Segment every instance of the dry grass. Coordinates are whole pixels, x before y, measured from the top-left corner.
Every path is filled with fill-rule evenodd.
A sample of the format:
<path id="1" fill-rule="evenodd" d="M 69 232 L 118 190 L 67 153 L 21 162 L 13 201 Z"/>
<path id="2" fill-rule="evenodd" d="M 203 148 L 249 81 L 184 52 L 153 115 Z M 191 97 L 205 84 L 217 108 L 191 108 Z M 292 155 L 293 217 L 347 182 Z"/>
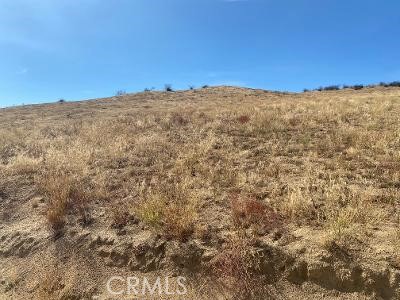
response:
<path id="1" fill-rule="evenodd" d="M 244 196 L 237 194 L 233 194 L 231 208 L 232 206 L 232 216 L 234 225 L 240 228 L 248 228 L 252 226 L 259 232 L 265 234 L 265 233 L 282 226 L 282 218 L 274 210 L 274 209 L 264 203 L 249 196 Z"/>
<path id="2" fill-rule="evenodd" d="M 0 129 L 0 169 L 7 176 L 31 176 L 40 193 L 47 198 L 47 220 L 56 230 L 66 224 L 66 214 L 78 214 L 85 224 L 89 222 L 90 202 L 111 206 L 128 200 L 138 218 L 171 238 L 187 240 L 198 226 L 214 225 L 231 215 L 231 194 L 236 191 L 250 195 L 257 200 L 239 201 L 233 204 L 235 224 L 245 227 L 258 222 L 265 224 L 270 215 L 282 215 L 288 223 L 323 228 L 328 236 L 341 237 L 352 235 L 358 225 L 365 227 L 393 221 L 393 206 L 399 197 L 400 163 L 400 91 L 395 88 L 380 88 L 351 91 L 311 93 L 296 95 L 228 88 L 212 88 L 199 91 L 168 93 L 145 93 L 94 102 L 54 104 L 46 107 L 16 108 L 0 111 L 0 116 L 6 125 Z M 126 215 L 119 211 L 117 215 L 115 223 L 123 226 Z M 18 121 L 13 121 L 16 114 L 20 116 Z"/>
<path id="3" fill-rule="evenodd" d="M 60 170 L 47 170 L 38 174 L 35 180 L 39 191 L 46 197 L 47 201 L 47 213 L 46 211 L 47 220 L 49 224 L 55 232 L 59 232 L 63 227 L 65 223 L 65 218 L 68 212 L 74 213 L 78 218 L 79 222 L 83 225 L 88 225 L 91 221 L 89 209 L 90 202 L 96 197 L 97 192 L 90 188 L 83 180 L 83 178 L 76 178 L 71 174 L 63 172 Z"/>
<path id="4" fill-rule="evenodd" d="M 172 185 L 167 185 L 157 191 L 150 191 L 145 194 L 144 198 L 137 209 L 137 213 L 140 219 L 152 226 L 163 231 L 166 237 L 173 238 L 184 241 L 194 232 L 197 215 L 197 200 L 193 194 L 186 187 L 179 184 L 170 184 Z"/>
<path id="5" fill-rule="evenodd" d="M 400 216 L 398 211 L 397 214 L 397 228 L 396 228 L 394 233 L 391 237 L 390 243 L 391 245 L 394 249 L 394 263 L 398 266 L 400 266 Z"/>
<path id="6" fill-rule="evenodd" d="M 48 176 L 44 176 L 38 180 L 38 184 L 42 192 L 48 200 L 47 207 L 47 220 L 50 226 L 57 232 L 61 230 L 64 225 L 65 221 L 65 217 L 67 208 L 67 203 L 69 199 L 70 187 L 71 183 L 70 178 L 65 175 L 54 173 Z"/>
<path id="7" fill-rule="evenodd" d="M 265 283 L 261 280 L 260 273 L 261 256 L 251 248 L 251 240 L 242 236 L 235 236 L 230 237 L 224 247 L 211 263 L 212 269 L 218 281 L 222 283 L 232 294 L 233 299 L 264 299 L 268 294 Z"/>
<path id="8" fill-rule="evenodd" d="M 400 195 L 400 88 L 367 88 L 357 91 L 349 89 L 331 92 L 311 92 L 303 94 L 286 94 L 236 88 L 220 87 L 192 91 L 168 93 L 149 92 L 79 103 L 69 102 L 0 110 L 0 209 L 7 222 L 15 222 L 18 230 L 28 222 L 17 223 L 18 218 L 29 218 L 32 212 L 35 222 L 42 216 L 54 233 L 79 233 L 79 226 L 87 226 L 85 231 L 106 236 L 116 229 L 118 238 L 130 240 L 143 233 L 143 238 L 159 236 L 183 242 L 167 241 L 165 245 L 209 248 L 199 260 L 201 264 L 210 261 L 217 281 L 224 284 L 234 299 L 265 299 L 268 273 L 260 261 L 269 259 L 259 257 L 256 241 L 265 241 L 301 256 L 304 248 L 306 258 L 318 250 L 334 256 L 339 247 L 352 258 L 369 262 L 376 253 L 380 262 L 391 256 L 398 261 L 400 240 L 398 216 L 398 202 Z M 41 290 L 45 299 L 59 290 L 56 273 L 54 278 L 44 278 Z M 60 246 L 67 239 L 51 240 L 45 242 Z M 325 249 L 311 244 L 323 242 Z M 73 246 L 78 255 L 81 248 Z M 149 229 L 159 234 L 149 234 Z"/>
<path id="9" fill-rule="evenodd" d="M 116 203 L 116 205 L 115 205 L 110 208 L 111 214 L 111 226 L 114 228 L 118 229 L 122 229 L 126 226 L 127 226 L 130 220 L 131 220 L 131 216 L 130 211 L 131 213 L 131 208 L 125 203 Z"/>
<path id="10" fill-rule="evenodd" d="M 42 271 L 39 276 L 40 276 L 39 288 L 37 293 L 36 296 L 37 299 L 44 300 L 55 298 L 54 294 L 58 292 L 64 288 L 63 283 L 62 277 L 59 270 L 55 267 L 51 267 L 50 270 L 46 270 Z"/>

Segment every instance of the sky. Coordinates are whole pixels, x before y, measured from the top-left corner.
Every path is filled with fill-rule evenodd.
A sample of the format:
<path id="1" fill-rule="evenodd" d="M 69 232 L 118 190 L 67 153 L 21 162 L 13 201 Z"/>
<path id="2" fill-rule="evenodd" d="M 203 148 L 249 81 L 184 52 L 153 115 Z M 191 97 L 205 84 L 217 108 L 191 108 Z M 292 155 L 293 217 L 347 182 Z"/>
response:
<path id="1" fill-rule="evenodd" d="M 171 84 L 174 89 L 187 89 L 189 85 L 232 85 L 286 91 L 300 91 L 306 88 L 315 88 L 323 85 L 369 83 L 400 80 L 400 1 L 395 0 L 115 0 L 0 0 L 0 107 L 32 103 L 52 102 L 62 98 L 68 101 L 111 96 L 119 90 L 134 92 L 149 88 L 163 89 L 165 84 Z"/>

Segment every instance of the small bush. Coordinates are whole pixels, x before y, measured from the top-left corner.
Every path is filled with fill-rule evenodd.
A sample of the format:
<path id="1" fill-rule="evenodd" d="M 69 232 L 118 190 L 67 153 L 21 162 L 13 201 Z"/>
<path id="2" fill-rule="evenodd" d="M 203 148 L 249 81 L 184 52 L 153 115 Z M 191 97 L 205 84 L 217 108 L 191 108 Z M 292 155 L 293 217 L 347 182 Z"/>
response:
<path id="1" fill-rule="evenodd" d="M 270 207 L 260 201 L 250 197 L 245 197 L 238 195 L 232 195 L 232 203 L 231 205 L 233 222 L 236 227 L 241 228 L 247 228 L 251 226 L 255 227 L 255 229 L 263 232 L 272 230 L 282 226 L 282 220 L 280 216 Z"/>
<path id="2" fill-rule="evenodd" d="M 140 219 L 149 225 L 157 228 L 161 228 L 163 222 L 164 216 L 164 211 L 166 207 L 165 201 L 162 196 L 156 193 L 152 193 L 147 195 L 145 199 L 142 201 L 137 209 L 138 214 Z"/>
<path id="3" fill-rule="evenodd" d="M 351 88 L 355 90 L 360 90 L 364 88 L 364 85 L 360 84 L 356 84 L 358 85 L 354 85 L 349 88 Z"/>
<path id="4" fill-rule="evenodd" d="M 325 87 L 322 89 L 325 91 L 335 91 L 340 90 L 340 86 L 338 85 L 333 85 Z"/>
<path id="5" fill-rule="evenodd" d="M 65 208 L 62 202 L 55 202 L 51 204 L 50 204 L 48 209 L 47 212 L 46 217 L 49 224 L 53 230 L 56 234 L 60 232 L 63 228 L 65 223 Z"/>
<path id="6" fill-rule="evenodd" d="M 386 87 L 400 87 L 400 81 L 394 81 L 389 83 L 381 82 L 380 81 L 379 86 Z"/>
<path id="7" fill-rule="evenodd" d="M 65 223 L 65 217 L 69 211 L 74 211 L 78 214 L 79 220 L 84 226 L 91 222 L 91 217 L 89 213 L 89 204 L 93 198 L 92 191 L 85 187 L 86 184 L 66 173 L 55 171 L 49 171 L 39 175 L 36 179 L 40 192 L 42 192 L 47 199 L 47 213 L 46 211 L 47 220 L 50 226 L 56 233 L 61 231 Z"/>
<path id="8" fill-rule="evenodd" d="M 348 242 L 356 237 L 358 233 L 361 233 L 362 228 L 357 228 L 357 220 L 360 221 L 362 220 L 363 216 L 357 209 L 349 207 L 344 207 L 346 208 L 341 208 L 336 212 L 334 216 L 329 216 L 327 220 L 326 227 L 327 233 L 322 240 L 322 244 L 329 249 L 333 246 L 342 245 L 346 245 Z"/>
<path id="9" fill-rule="evenodd" d="M 175 202 L 167 206 L 164 213 L 165 218 L 164 223 L 165 227 L 164 229 L 165 235 L 169 238 L 178 239 L 176 240 L 185 241 L 193 234 L 195 227 L 195 221 L 197 214 L 195 206 L 191 204 L 183 204 Z"/>
<path id="10" fill-rule="evenodd" d="M 111 226 L 114 228 L 121 229 L 125 227 L 129 222 L 131 218 L 130 211 L 129 213 L 129 208 L 126 204 L 122 204 L 118 203 L 117 204 L 111 207 L 111 215 L 112 221 Z"/>
<path id="11" fill-rule="evenodd" d="M 89 203 L 93 200 L 91 193 L 85 186 L 81 184 L 76 182 L 76 183 L 71 185 L 70 189 L 69 194 L 68 204 L 69 208 L 77 212 L 80 219 L 81 225 L 86 225 L 90 224 L 92 220 L 91 216 L 89 212 Z"/>
<path id="12" fill-rule="evenodd" d="M 207 85 L 203 85 L 202 88 L 204 89 L 210 87 Z"/>
<path id="13" fill-rule="evenodd" d="M 188 124 L 189 122 L 190 121 L 186 118 L 185 118 L 183 114 L 178 112 L 174 112 L 171 117 L 170 120 L 171 123 L 178 126 L 184 126 Z"/>
<path id="14" fill-rule="evenodd" d="M 366 87 L 373 88 L 378 86 L 387 87 L 400 87 L 400 81 L 395 81 L 389 83 L 381 82 L 378 84 L 373 84 L 365 85 L 361 84 L 351 85 L 344 85 L 343 84 L 342 89 L 349 89 L 360 90 Z M 339 85 L 333 85 L 329 86 L 323 87 L 322 86 L 314 90 L 315 91 L 336 91 L 341 89 Z M 309 90 L 304 88 L 303 92 L 309 92 Z"/>
<path id="15" fill-rule="evenodd" d="M 266 299 L 267 293 L 266 287 L 260 274 L 261 256 L 253 249 L 251 241 L 247 238 L 242 236 L 234 236 L 229 238 L 220 252 L 211 262 L 211 268 L 218 281 L 229 288 L 230 291 L 233 292 L 233 299 L 257 299 L 262 295 L 262 299 Z"/>
<path id="16" fill-rule="evenodd" d="M 386 86 L 391 87 L 400 87 L 400 81 L 395 81 L 390 83 Z"/>
<path id="17" fill-rule="evenodd" d="M 240 124 L 244 124 L 249 122 L 250 121 L 250 117 L 246 115 L 242 115 L 238 117 L 237 120 Z"/>
<path id="18" fill-rule="evenodd" d="M 189 85 L 189 89 L 192 90 L 196 89 L 195 88 L 195 86 L 191 85 Z"/>
<path id="19" fill-rule="evenodd" d="M 118 90 L 115 95 L 117 96 L 121 96 L 126 95 L 126 91 L 124 90 Z"/>
<path id="20" fill-rule="evenodd" d="M 159 230 L 162 230 L 167 238 L 176 239 L 182 241 L 186 241 L 189 236 L 194 232 L 194 227 L 197 216 L 197 202 L 187 190 L 179 185 L 168 185 L 155 192 L 150 192 L 145 196 L 143 200 L 136 209 L 137 214 L 141 220 Z"/>
<path id="21" fill-rule="evenodd" d="M 171 84 L 165 84 L 164 89 L 166 92 L 173 92 L 174 91 Z"/>
<path id="22" fill-rule="evenodd" d="M 43 176 L 39 179 L 39 185 L 41 190 L 44 194 L 48 200 L 47 205 L 47 210 L 46 214 L 47 220 L 51 228 L 57 233 L 61 231 L 65 223 L 65 218 L 70 190 L 71 180 L 69 177 L 64 174 L 52 173 L 54 174 L 47 174 Z"/>
<path id="23" fill-rule="evenodd" d="M 59 103 L 65 103 L 66 101 L 66 100 L 61 98 L 61 99 L 58 100 Z"/>

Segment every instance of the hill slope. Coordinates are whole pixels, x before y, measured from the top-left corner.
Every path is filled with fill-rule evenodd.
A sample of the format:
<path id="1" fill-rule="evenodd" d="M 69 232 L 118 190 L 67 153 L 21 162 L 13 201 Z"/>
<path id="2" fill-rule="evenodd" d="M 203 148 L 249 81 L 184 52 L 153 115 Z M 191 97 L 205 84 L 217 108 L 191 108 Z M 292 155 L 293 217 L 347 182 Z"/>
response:
<path id="1" fill-rule="evenodd" d="M 228 87 L 216 87 L 184 92 L 148 92 L 80 102 L 46 104 L 0 109 L 0 294 L 3 299 L 93 299 L 113 299 L 105 285 L 111 276 L 153 278 L 169 276 L 176 285 L 178 276 L 185 276 L 188 293 L 181 298 L 242 299 L 395 299 L 400 297 L 400 240 L 398 203 L 400 198 L 400 88 L 371 88 L 358 91 L 349 90 L 292 94 Z M 179 295 L 164 295 L 160 298 L 178 299 Z"/>

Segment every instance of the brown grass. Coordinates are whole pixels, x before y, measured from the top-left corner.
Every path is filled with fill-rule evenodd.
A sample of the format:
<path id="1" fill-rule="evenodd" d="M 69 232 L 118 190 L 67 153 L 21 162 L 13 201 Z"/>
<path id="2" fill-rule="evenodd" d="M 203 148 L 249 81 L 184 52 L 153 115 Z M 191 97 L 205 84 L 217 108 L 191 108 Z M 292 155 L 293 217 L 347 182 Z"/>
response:
<path id="1" fill-rule="evenodd" d="M 237 120 L 239 123 L 244 124 L 249 122 L 250 121 L 250 117 L 246 115 L 242 115 L 238 117 Z"/>
<path id="2" fill-rule="evenodd" d="M 391 259 L 399 261 L 400 237 L 398 215 L 398 201 L 400 197 L 400 88 L 381 88 L 288 94 L 224 87 L 192 91 L 168 93 L 150 92 L 80 103 L 69 102 L 0 110 L 0 213 L 6 221 L 3 232 L 21 231 L 20 236 L 34 237 L 35 246 L 31 250 L 37 258 L 42 253 L 54 253 L 57 266 L 61 257 L 68 264 L 77 264 L 93 254 L 100 269 L 116 269 L 103 267 L 102 262 L 109 264 L 108 257 L 100 258 L 100 248 L 89 253 L 90 247 L 80 247 L 96 235 L 114 240 L 113 245 L 98 245 L 102 250 L 123 251 L 130 254 L 130 243 L 137 238 L 156 240 L 162 246 L 149 252 L 166 251 L 159 265 L 169 266 L 170 246 L 179 246 L 186 261 L 186 250 L 195 252 L 193 263 L 205 264 L 209 261 L 215 277 L 207 278 L 223 284 L 234 299 L 268 298 L 267 284 L 278 278 L 267 278 L 269 270 L 264 263 L 281 264 L 256 251 L 267 244 L 303 260 L 323 259 L 323 268 L 342 268 L 342 264 L 371 265 L 375 269 L 392 266 Z M 40 287 L 44 300 L 59 292 L 59 274 L 46 275 Z M 41 227 L 40 218 L 47 222 L 50 230 L 57 234 L 66 232 L 65 239 L 51 240 Z M 26 258 L 4 257 L 24 262 L 32 258 L 27 254 Z M 82 236 L 84 240 L 69 245 L 69 241 Z M 83 274 L 84 270 L 73 270 L 68 274 Z M 187 264 L 192 264 L 192 253 L 188 253 Z M 31 233 L 28 222 L 36 222 Z M 311 290 L 305 283 L 304 293 Z"/>
<path id="3" fill-rule="evenodd" d="M 167 238 L 173 238 L 184 241 L 194 232 L 197 215 L 197 201 L 191 192 L 185 187 L 180 184 L 175 184 L 167 186 L 157 191 L 153 191 L 146 193 L 145 197 L 137 209 L 137 213 L 140 219 L 157 229 L 161 229 Z"/>
<path id="4" fill-rule="evenodd" d="M 247 228 L 253 226 L 259 231 L 263 233 L 268 232 L 274 229 L 279 228 L 283 225 L 282 219 L 279 214 L 275 212 L 273 208 L 260 201 L 248 196 L 242 196 L 238 194 L 232 194 L 232 202 L 231 206 L 232 210 L 232 216 L 234 225 L 240 228 Z"/>
<path id="5" fill-rule="evenodd" d="M 131 219 L 130 211 L 130 207 L 125 203 L 117 203 L 110 208 L 111 214 L 111 225 L 112 227 L 117 229 L 121 229 L 128 225 L 128 224 Z"/>
<path id="6" fill-rule="evenodd" d="M 211 266 L 217 281 L 223 284 L 232 294 L 233 299 L 264 299 L 267 297 L 268 293 L 266 286 L 259 275 L 259 271 L 261 258 L 251 247 L 251 240 L 242 236 L 235 236 L 230 237 L 219 254 L 214 259 L 211 263 Z"/>
<path id="7" fill-rule="evenodd" d="M 91 218 L 89 210 L 89 204 L 94 198 L 96 194 L 94 191 L 90 190 L 86 184 L 78 179 L 73 177 L 73 175 L 59 171 L 52 170 L 50 171 L 46 171 L 36 176 L 36 181 L 39 191 L 44 194 L 47 200 L 47 209 L 46 214 L 48 223 L 55 232 L 59 232 L 65 224 L 65 218 L 69 211 L 78 217 L 78 221 L 83 225 L 87 225 L 91 222 Z"/>
<path id="8" fill-rule="evenodd" d="M 4 125 L 0 130 L 0 166 L 2 173 L 9 177 L 34 177 L 38 191 L 47 199 L 47 220 L 53 229 L 58 229 L 67 223 L 66 215 L 77 215 L 85 223 L 90 223 L 90 207 L 95 199 L 95 204 L 111 207 L 116 203 L 128 201 L 138 218 L 169 237 L 184 240 L 189 238 L 198 225 L 217 227 L 219 222 L 227 222 L 233 214 L 234 228 L 261 225 L 268 229 L 276 226 L 279 215 L 290 224 L 312 226 L 323 229 L 327 236 L 353 236 L 358 225 L 366 228 L 393 221 L 393 207 L 399 196 L 400 164 L 399 117 L 400 113 L 399 90 L 395 88 L 383 88 L 300 94 L 284 94 L 220 87 L 182 93 L 145 93 L 84 103 L 68 103 L 1 110 L 0 117 Z M 232 201 L 232 192 L 240 190 L 243 195 L 252 195 L 253 199 Z M 123 226 L 125 214 L 118 212 L 123 220 L 114 222 Z"/>

